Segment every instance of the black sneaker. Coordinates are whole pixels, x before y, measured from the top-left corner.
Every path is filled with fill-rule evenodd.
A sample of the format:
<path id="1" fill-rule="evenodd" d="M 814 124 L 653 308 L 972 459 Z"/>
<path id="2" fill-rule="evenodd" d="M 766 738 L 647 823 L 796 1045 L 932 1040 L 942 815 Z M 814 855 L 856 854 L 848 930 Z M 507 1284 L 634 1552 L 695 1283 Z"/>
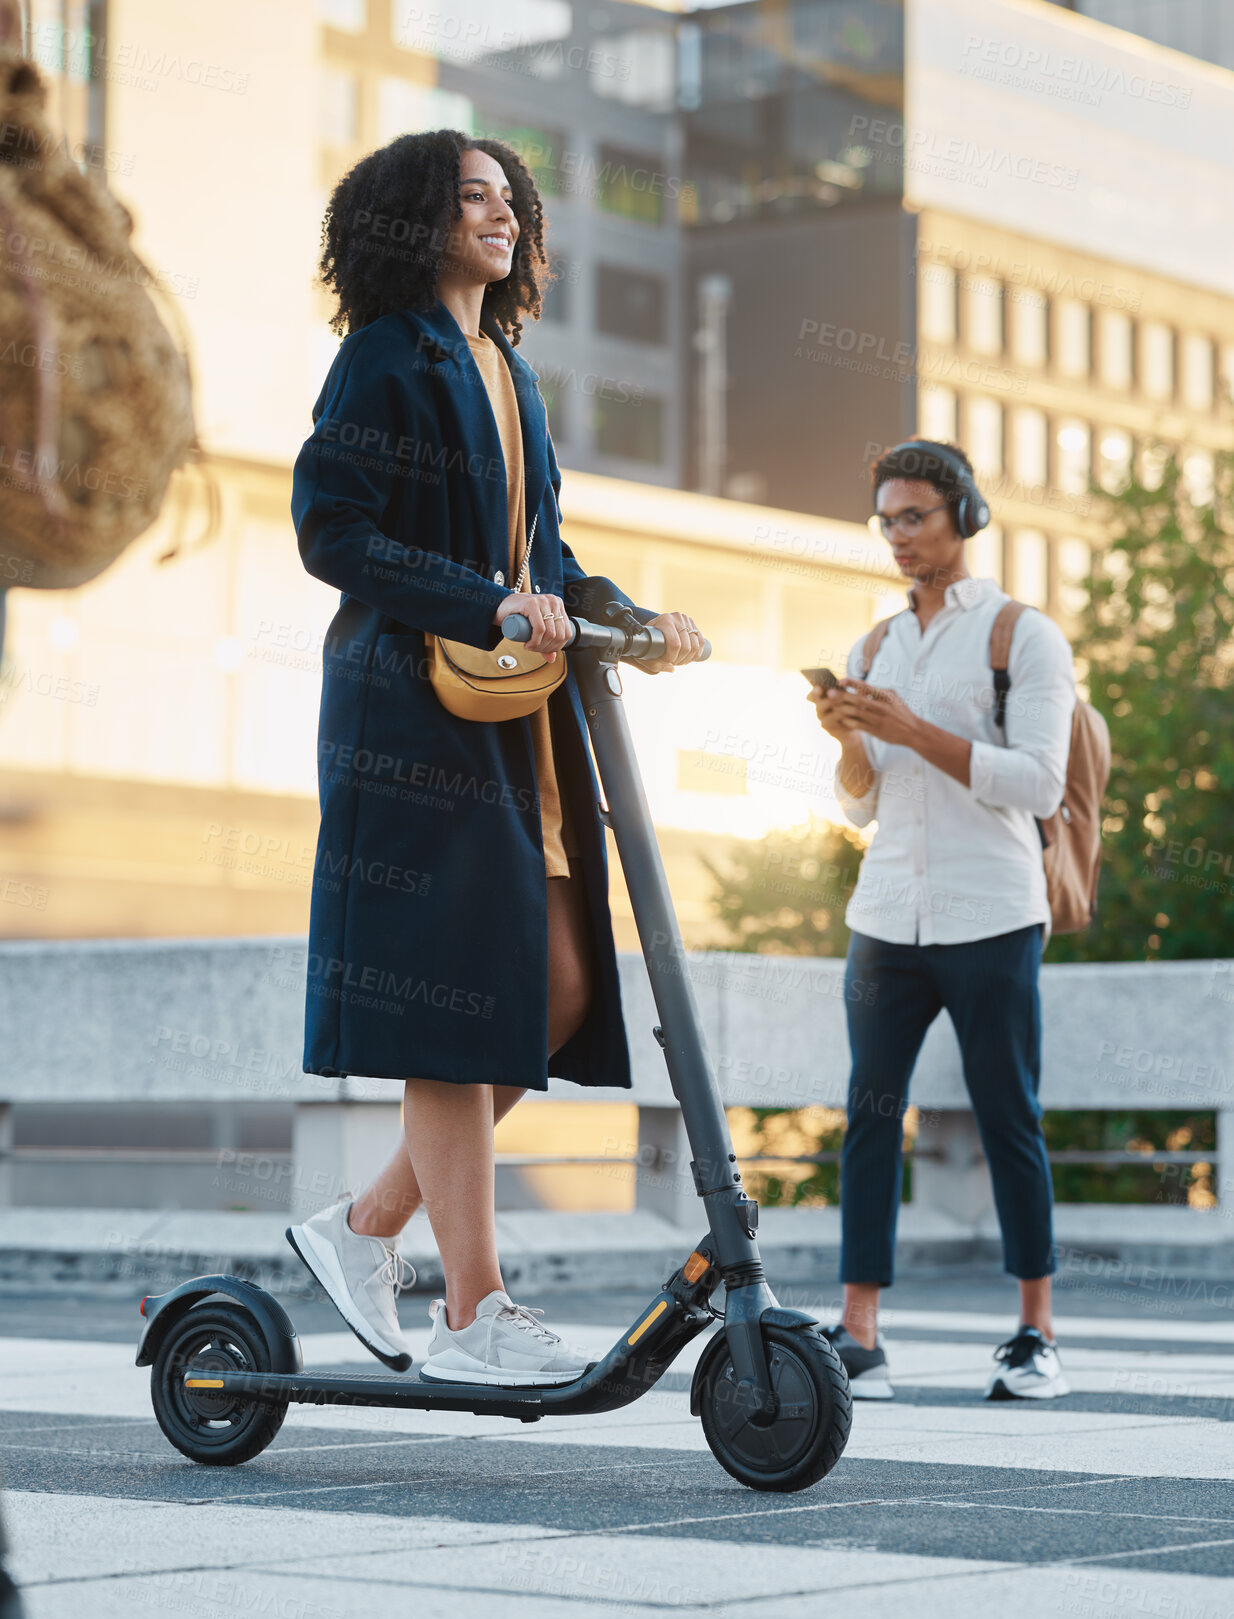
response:
<path id="1" fill-rule="evenodd" d="M 894 1391 L 890 1382 L 888 1361 L 881 1335 L 877 1336 L 875 1349 L 864 1348 L 841 1323 L 834 1327 L 822 1329 L 823 1335 L 830 1341 L 845 1369 L 853 1398 L 885 1400 L 894 1398 Z"/>
<path id="2" fill-rule="evenodd" d="M 1069 1386 L 1063 1376 L 1056 1347 L 1036 1327 L 1022 1327 L 1015 1336 L 995 1349 L 995 1359 L 1002 1364 L 992 1375 L 985 1396 L 989 1400 L 1032 1399 L 1051 1399 L 1070 1393 Z"/>

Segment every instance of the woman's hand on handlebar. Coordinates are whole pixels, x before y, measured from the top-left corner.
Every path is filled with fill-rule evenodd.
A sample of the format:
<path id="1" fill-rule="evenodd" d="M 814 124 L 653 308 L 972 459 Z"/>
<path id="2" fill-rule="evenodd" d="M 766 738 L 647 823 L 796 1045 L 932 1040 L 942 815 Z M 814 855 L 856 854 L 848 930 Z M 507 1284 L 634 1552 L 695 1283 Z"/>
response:
<path id="1" fill-rule="evenodd" d="M 650 673 L 671 672 L 675 666 L 696 661 L 702 653 L 704 638 L 691 616 L 680 612 L 665 612 L 652 619 L 649 626 L 658 630 L 665 636 L 666 652 L 663 658 L 653 661 L 638 660 L 634 666 Z"/>
<path id="2" fill-rule="evenodd" d="M 523 614 L 531 623 L 532 633 L 525 645 L 542 654 L 547 662 L 555 661 L 558 651 L 564 647 L 571 633 L 570 623 L 563 601 L 558 597 L 549 594 L 511 592 L 500 603 L 494 616 L 493 624 L 499 626 L 506 617 L 513 613 Z"/>

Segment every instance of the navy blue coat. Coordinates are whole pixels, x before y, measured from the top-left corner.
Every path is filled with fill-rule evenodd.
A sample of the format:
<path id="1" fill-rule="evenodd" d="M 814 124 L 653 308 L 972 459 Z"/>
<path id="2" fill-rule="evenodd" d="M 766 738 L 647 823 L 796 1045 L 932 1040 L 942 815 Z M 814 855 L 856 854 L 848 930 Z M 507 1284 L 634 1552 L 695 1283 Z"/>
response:
<path id="1" fill-rule="evenodd" d="M 482 724 L 455 718 L 440 705 L 427 678 L 425 632 L 485 648 L 497 644 L 492 615 L 509 590 L 507 484 L 497 426 L 467 340 L 440 301 L 430 311 L 390 313 L 344 340 L 314 409 L 314 428 L 295 464 L 292 509 L 303 566 L 343 594 L 325 641 L 318 749 L 320 828 L 312 886 L 303 1067 L 310 1073 L 548 1086 L 546 881 L 531 733 L 527 719 Z M 592 1007 L 582 1027 L 553 1060 L 553 1074 L 586 1085 L 629 1086 L 629 1065 L 607 895 L 606 854 L 581 703 L 572 674 L 550 700 L 556 769 L 580 847 L 596 972 Z M 534 587 L 583 605 L 595 589 L 560 536 L 559 475 L 535 374 L 487 315 L 482 324 L 509 364 L 520 406 L 528 527 L 539 514 L 530 570 Z M 599 596 L 627 598 L 605 581 Z"/>

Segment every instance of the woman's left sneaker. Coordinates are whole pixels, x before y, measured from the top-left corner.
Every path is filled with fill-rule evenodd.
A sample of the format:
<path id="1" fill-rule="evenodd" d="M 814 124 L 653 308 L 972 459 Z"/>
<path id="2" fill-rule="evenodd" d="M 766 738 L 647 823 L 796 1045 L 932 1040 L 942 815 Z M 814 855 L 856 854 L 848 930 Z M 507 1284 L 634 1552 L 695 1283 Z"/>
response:
<path id="1" fill-rule="evenodd" d="M 985 1396 L 988 1400 L 1030 1399 L 1052 1399 L 1070 1393 L 1069 1386 L 1063 1376 L 1056 1347 L 1036 1327 L 1022 1327 L 1014 1337 L 998 1347 L 994 1358 L 1002 1364 L 992 1375 Z"/>
<path id="2" fill-rule="evenodd" d="M 592 1362 L 592 1358 L 565 1342 L 536 1319 L 544 1313 L 516 1305 L 501 1289 L 492 1291 L 478 1304 L 474 1323 L 455 1331 L 446 1326 L 445 1300 L 434 1299 L 430 1306 L 433 1323 L 426 1360 L 419 1370 L 422 1380 L 513 1386 L 557 1385 L 577 1380 Z"/>

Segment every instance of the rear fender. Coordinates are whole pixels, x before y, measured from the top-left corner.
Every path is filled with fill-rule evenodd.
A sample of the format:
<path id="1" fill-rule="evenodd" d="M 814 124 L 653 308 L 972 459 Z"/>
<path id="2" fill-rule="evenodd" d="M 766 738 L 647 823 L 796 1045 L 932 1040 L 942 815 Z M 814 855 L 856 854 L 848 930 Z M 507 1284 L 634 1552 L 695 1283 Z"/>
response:
<path id="1" fill-rule="evenodd" d="M 222 1294 L 241 1304 L 256 1321 L 266 1341 L 271 1357 L 271 1370 L 278 1372 L 299 1372 L 303 1366 L 301 1348 L 292 1322 L 279 1302 L 255 1284 L 224 1275 L 210 1275 L 190 1280 L 162 1295 L 148 1297 L 143 1304 L 145 1323 L 137 1350 L 136 1365 L 152 1365 L 168 1332 L 180 1319 L 207 1298 Z"/>

